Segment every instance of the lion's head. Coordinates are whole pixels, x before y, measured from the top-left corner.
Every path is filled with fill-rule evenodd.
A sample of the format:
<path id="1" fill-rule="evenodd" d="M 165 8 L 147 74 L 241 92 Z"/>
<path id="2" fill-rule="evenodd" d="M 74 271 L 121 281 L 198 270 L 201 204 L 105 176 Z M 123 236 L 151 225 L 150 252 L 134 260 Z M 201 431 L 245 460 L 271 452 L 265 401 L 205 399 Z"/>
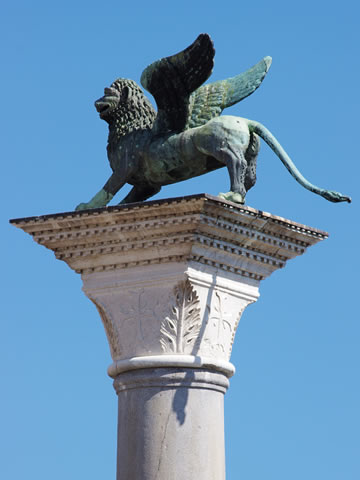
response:
<path id="1" fill-rule="evenodd" d="M 111 127 L 115 126 L 118 136 L 124 135 L 134 130 L 147 128 L 151 128 L 156 117 L 156 113 L 150 102 L 145 96 L 142 90 L 133 80 L 120 78 L 112 83 L 110 87 L 106 87 L 104 90 L 105 95 L 95 102 L 95 106 L 101 119 L 105 120 Z"/>

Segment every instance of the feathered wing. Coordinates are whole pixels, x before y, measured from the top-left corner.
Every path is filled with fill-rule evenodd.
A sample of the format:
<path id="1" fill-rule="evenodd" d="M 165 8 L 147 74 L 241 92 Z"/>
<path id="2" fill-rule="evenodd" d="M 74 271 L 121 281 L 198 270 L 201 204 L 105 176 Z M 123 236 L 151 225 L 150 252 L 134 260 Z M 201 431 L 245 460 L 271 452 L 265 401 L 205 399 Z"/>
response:
<path id="1" fill-rule="evenodd" d="M 203 125 L 213 118 L 219 116 L 224 109 L 233 105 L 239 102 L 254 92 L 259 87 L 266 75 L 270 67 L 272 59 L 267 56 L 254 66 L 248 70 L 232 78 L 207 84 L 202 86 L 192 93 L 190 99 L 189 114 L 186 126 L 185 128 L 191 128 Z"/>
<path id="2" fill-rule="evenodd" d="M 211 74 L 214 63 L 215 50 L 211 39 L 208 34 L 200 34 L 194 42 L 187 48 L 181 52 L 169 57 L 163 58 L 149 65 L 143 72 L 141 78 L 141 85 L 152 94 L 155 99 L 158 108 L 158 112 L 153 129 L 156 133 L 179 132 L 185 129 L 189 116 L 189 101 L 191 93 L 197 89 L 208 79 Z"/>

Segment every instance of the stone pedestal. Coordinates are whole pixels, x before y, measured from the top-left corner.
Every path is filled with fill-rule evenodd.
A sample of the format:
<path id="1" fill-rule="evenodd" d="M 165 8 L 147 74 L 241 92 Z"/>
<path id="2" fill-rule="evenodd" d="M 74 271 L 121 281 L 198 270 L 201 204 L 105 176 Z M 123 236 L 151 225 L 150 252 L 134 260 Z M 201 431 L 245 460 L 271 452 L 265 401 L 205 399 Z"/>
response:
<path id="1" fill-rule="evenodd" d="M 326 233 L 248 207 L 236 205 L 211 196 L 202 194 L 193 196 L 90 210 L 14 220 L 14 224 L 32 235 L 37 242 L 53 250 L 56 256 L 82 275 L 84 292 L 97 307 L 105 328 L 113 361 L 108 370 L 119 398 L 118 465 L 117 480 L 175 480 L 180 479 L 225 480 L 223 412 L 223 397 L 234 369 L 230 357 L 236 329 L 245 307 L 258 299 L 260 282 L 275 270 L 284 267 L 287 260 L 305 252 L 306 248 L 327 237 Z"/>

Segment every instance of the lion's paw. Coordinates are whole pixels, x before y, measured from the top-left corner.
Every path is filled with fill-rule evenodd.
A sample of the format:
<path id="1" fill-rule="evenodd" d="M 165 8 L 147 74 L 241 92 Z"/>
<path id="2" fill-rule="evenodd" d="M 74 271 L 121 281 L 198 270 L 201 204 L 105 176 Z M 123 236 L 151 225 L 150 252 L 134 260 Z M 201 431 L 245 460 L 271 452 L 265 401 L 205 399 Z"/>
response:
<path id="1" fill-rule="evenodd" d="M 239 193 L 234 192 L 230 191 L 231 192 L 223 193 L 219 193 L 218 196 L 219 197 L 226 200 L 236 203 L 240 204 L 244 204 L 245 198 Z"/>
<path id="2" fill-rule="evenodd" d="M 80 203 L 80 204 L 76 206 L 75 211 L 79 211 L 84 210 L 91 208 L 89 205 L 89 203 Z"/>

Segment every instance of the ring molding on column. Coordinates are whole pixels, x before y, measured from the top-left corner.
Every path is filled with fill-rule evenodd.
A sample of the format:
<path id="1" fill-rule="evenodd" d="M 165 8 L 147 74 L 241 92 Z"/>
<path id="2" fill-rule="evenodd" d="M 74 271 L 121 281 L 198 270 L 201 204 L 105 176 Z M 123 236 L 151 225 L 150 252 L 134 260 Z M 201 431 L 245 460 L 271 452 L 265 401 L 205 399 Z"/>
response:
<path id="1" fill-rule="evenodd" d="M 127 371 L 148 368 L 158 368 L 162 367 L 167 368 L 176 367 L 201 368 L 205 368 L 223 373 L 229 378 L 233 376 L 235 372 L 235 368 L 232 363 L 209 357 L 202 356 L 186 355 L 171 354 L 167 355 L 139 356 L 121 360 L 117 360 L 108 367 L 108 375 L 112 378 L 114 378 L 121 373 Z"/>

